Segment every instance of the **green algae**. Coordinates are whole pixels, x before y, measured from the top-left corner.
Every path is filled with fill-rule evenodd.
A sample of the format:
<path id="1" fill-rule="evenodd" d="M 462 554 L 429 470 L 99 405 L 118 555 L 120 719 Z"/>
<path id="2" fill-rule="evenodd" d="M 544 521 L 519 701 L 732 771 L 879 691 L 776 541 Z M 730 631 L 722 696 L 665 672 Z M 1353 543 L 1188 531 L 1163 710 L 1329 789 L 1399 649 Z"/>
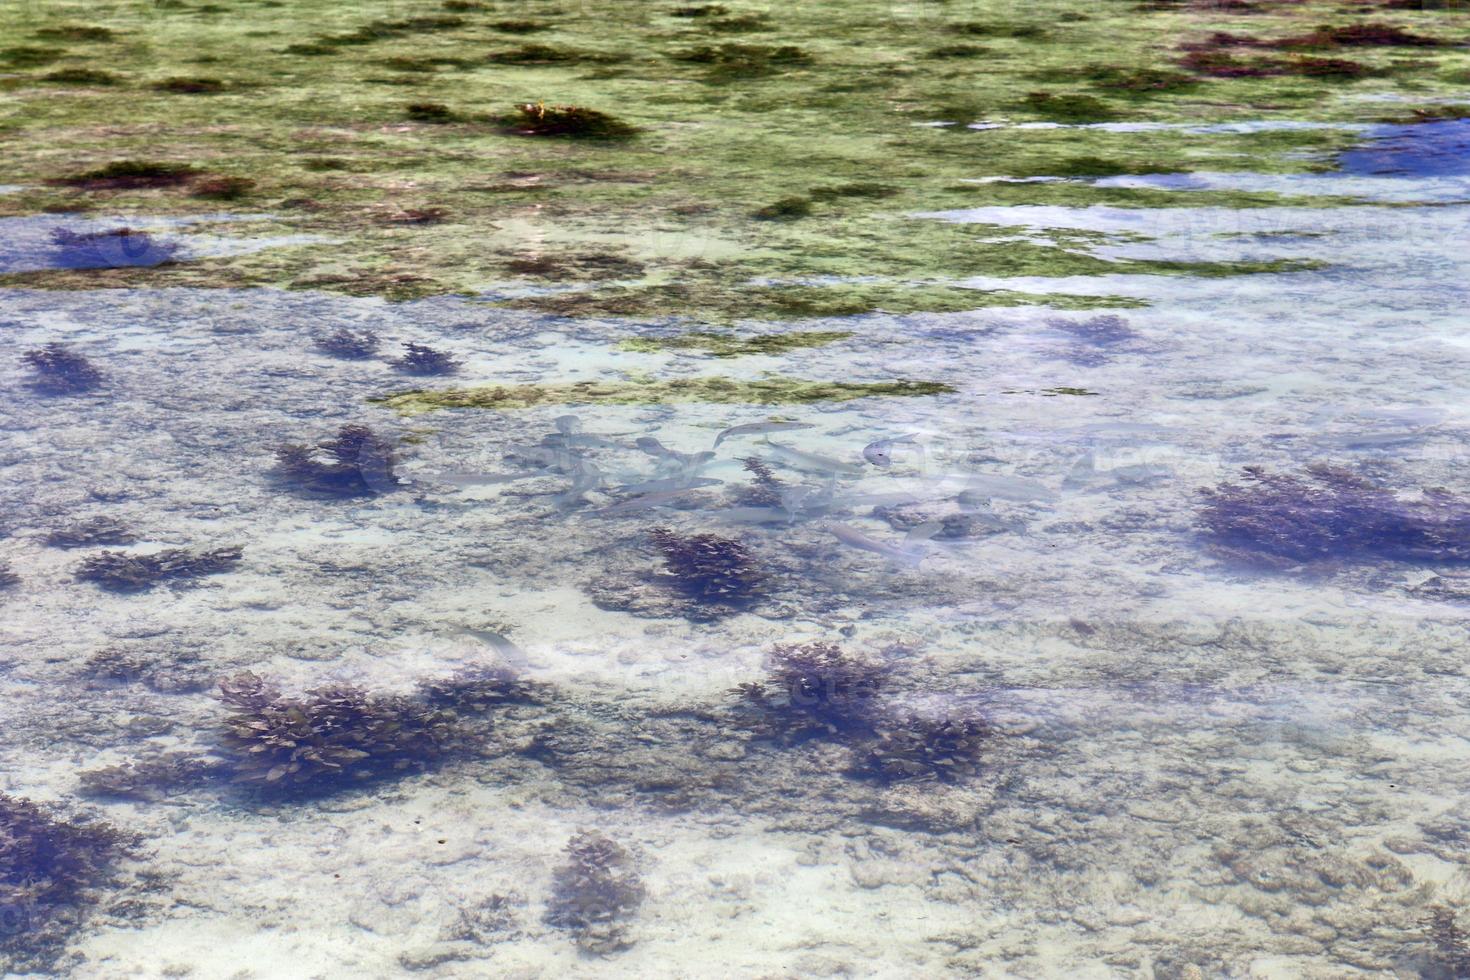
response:
<path id="1" fill-rule="evenodd" d="M 742 337 L 726 333 L 695 331 L 672 337 L 643 337 L 626 340 L 619 345 L 624 350 L 653 353 L 665 351 L 691 351 L 705 353 L 717 358 L 729 358 L 752 355 L 776 356 L 793 350 L 821 347 L 850 337 L 852 333 L 843 331 L 802 331 L 779 334 L 763 334 Z"/>
<path id="2" fill-rule="evenodd" d="M 950 284 L 861 282 L 753 287 L 733 286 L 716 279 L 702 279 L 666 285 L 634 288 L 612 287 L 590 292 L 575 292 L 517 298 L 501 305 L 569 317 L 624 317 L 657 318 L 689 316 L 697 310 L 704 319 L 725 323 L 747 320 L 785 320 L 856 316 L 880 311 L 893 314 L 961 312 L 990 307 L 1043 305 L 1070 310 L 1133 308 L 1147 305 L 1141 301 L 1125 297 L 1023 292 L 966 288 Z"/>
<path id="3" fill-rule="evenodd" d="M 569 404 L 606 405 L 643 405 L 689 403 L 791 405 L 846 401 L 874 397 L 914 397 L 950 393 L 956 389 L 944 383 L 901 380 L 869 383 L 825 381 L 772 377 L 751 380 L 714 377 L 661 380 L 643 379 L 612 382 L 596 381 L 551 384 L 406 391 L 373 398 L 368 401 L 410 416 L 441 409 L 509 410 Z"/>
<path id="4" fill-rule="evenodd" d="M 766 314 L 791 317 L 986 306 L 986 294 L 949 285 L 970 276 L 1078 276 L 1151 271 L 1073 254 L 1061 243 L 984 245 L 972 231 L 923 232 L 902 214 L 984 204 L 1261 207 L 1284 203 L 1276 195 L 1090 187 L 1083 177 L 1204 170 L 1298 172 L 1355 137 L 1335 132 L 1212 133 L 930 128 L 916 123 L 1129 120 L 1193 124 L 1278 118 L 1363 121 L 1364 104 L 1340 93 L 1401 96 L 1404 114 L 1456 93 L 1470 73 L 1470 49 L 1433 47 L 1350 46 L 1367 77 L 1212 77 L 1180 68 L 1187 49 L 1218 32 L 1274 40 L 1352 26 L 1325 0 L 1235 12 L 1225 6 L 1055 3 L 1026 17 L 994 0 L 954 4 L 797 0 L 772 16 L 739 4 L 654 7 L 606 0 L 585 0 L 572 10 L 528 0 L 509 15 L 503 5 L 460 2 L 411 15 L 391 0 L 308 0 L 272 8 L 268 24 L 244 0 L 219 0 L 210 10 L 111 1 L 86 7 L 23 5 L 8 11 L 7 102 L 0 110 L 7 180 L 27 187 L 0 199 L 0 215 L 89 209 L 136 216 L 198 214 L 222 204 L 193 196 L 191 183 L 79 185 L 63 193 L 47 183 L 121 159 L 177 160 L 202 171 L 244 174 L 256 183 L 238 208 L 275 211 L 285 233 L 333 235 L 338 245 L 284 258 L 258 253 L 192 266 L 193 285 L 275 285 L 400 297 L 491 289 L 532 240 L 552 241 L 568 253 L 614 244 L 641 266 L 641 282 L 595 282 L 591 297 L 547 303 L 565 315 L 681 315 L 717 323 Z M 532 139 L 496 119 L 499 106 L 592 106 L 640 133 L 637 140 Z M 1418 37 L 1460 38 L 1461 12 L 1431 9 L 1376 11 L 1368 18 Z M 193 79 L 207 62 L 224 88 L 211 94 L 153 90 L 149 78 Z M 404 119 L 404 105 L 452 106 L 453 125 L 427 125 Z M 961 180 L 991 176 L 1060 176 L 1078 181 L 963 187 Z M 384 212 L 448 214 L 448 220 L 383 230 Z M 789 199 L 809 202 L 797 220 L 756 220 L 764 208 Z M 113 85 L 87 75 L 104 49 Z M 587 281 L 574 263 L 547 281 Z M 399 73 L 386 88 L 369 84 L 387 68 Z M 349 161 L 342 170 L 302 164 L 327 159 Z M 877 289 L 854 286 L 855 276 L 881 279 Z M 514 46 L 530 32 L 543 50 Z M 1313 208 L 1355 202 L 1314 197 Z M 1219 265 L 1208 275 L 1256 271 Z"/>

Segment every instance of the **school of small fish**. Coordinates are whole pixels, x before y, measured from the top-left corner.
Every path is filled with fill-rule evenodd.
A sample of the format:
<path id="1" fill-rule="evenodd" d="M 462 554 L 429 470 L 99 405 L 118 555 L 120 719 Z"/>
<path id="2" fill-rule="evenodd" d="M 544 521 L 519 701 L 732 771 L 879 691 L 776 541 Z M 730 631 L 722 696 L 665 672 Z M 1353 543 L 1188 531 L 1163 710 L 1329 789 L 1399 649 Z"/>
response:
<path id="1" fill-rule="evenodd" d="M 428 482 L 461 490 L 550 477 L 566 481 L 564 488 L 548 494 L 555 512 L 604 521 L 666 508 L 692 509 L 725 524 L 788 526 L 813 522 L 847 548 L 876 555 L 895 565 L 916 567 L 936 552 L 934 538 L 946 529 L 942 520 L 931 520 L 910 528 L 899 540 L 876 537 L 846 522 L 857 519 L 855 507 L 880 508 L 919 504 L 942 506 L 990 534 L 1023 531 L 1025 523 L 993 512 L 995 502 L 1044 506 L 1057 500 L 1060 492 L 1035 479 L 996 472 L 937 472 L 929 450 L 930 434 L 915 431 L 883 434 L 849 455 L 829 455 L 771 438 L 817 428 L 810 423 L 776 420 L 737 424 L 718 432 L 710 448 L 691 452 L 671 448 L 654 436 L 624 432 L 590 433 L 577 415 L 562 415 L 536 445 L 515 446 L 505 457 L 516 469 L 499 473 L 443 472 Z M 1061 489 L 1143 483 L 1169 475 L 1166 467 L 1138 466 L 1099 470 L 1089 455 L 1076 466 Z M 760 493 L 736 493 L 736 500 L 709 507 L 707 490 L 724 485 L 739 470 Z M 902 489 L 872 490 L 852 482 L 903 476 Z M 722 445 L 739 442 L 743 451 L 720 453 Z M 598 462 L 588 457 L 593 452 L 605 454 Z M 606 456 L 619 453 L 617 465 Z"/>

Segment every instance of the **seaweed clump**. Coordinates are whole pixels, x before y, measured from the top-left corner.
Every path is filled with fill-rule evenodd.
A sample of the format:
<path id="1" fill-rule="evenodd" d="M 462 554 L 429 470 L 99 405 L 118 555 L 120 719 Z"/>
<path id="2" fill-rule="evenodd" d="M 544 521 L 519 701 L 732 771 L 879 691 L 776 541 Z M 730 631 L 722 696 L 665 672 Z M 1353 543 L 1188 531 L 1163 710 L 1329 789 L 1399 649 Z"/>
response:
<path id="1" fill-rule="evenodd" d="M 100 386 L 104 376 L 88 359 L 59 343 L 51 343 L 42 348 L 26 352 L 22 359 L 33 371 L 35 375 L 30 385 L 34 390 L 49 394 L 69 394 L 90 391 Z"/>
<path id="2" fill-rule="evenodd" d="M 68 549 L 101 545 L 124 545 L 133 543 L 136 539 L 128 528 L 112 518 L 101 516 L 48 532 L 44 540 L 47 546 Z"/>
<path id="3" fill-rule="evenodd" d="M 991 726 L 980 717 L 934 718 L 910 715 L 888 718 L 877 723 L 876 736 L 861 755 L 861 760 L 853 772 L 885 782 L 928 780 L 955 782 L 976 770 L 985 746 L 993 734 Z"/>
<path id="4" fill-rule="evenodd" d="M 394 362 L 399 369 L 412 374 L 431 376 L 449 375 L 457 372 L 462 362 L 450 355 L 427 346 L 409 342 L 403 344 L 405 353 Z"/>
<path id="5" fill-rule="evenodd" d="M 351 424 L 340 428 L 336 437 L 313 445 L 287 444 L 276 449 L 276 473 L 285 482 L 306 493 L 325 496 L 346 497 L 367 496 L 396 489 L 398 481 L 394 471 L 396 460 L 392 445 L 367 426 Z"/>
<path id="6" fill-rule="evenodd" d="M 112 86 L 118 84 L 121 80 L 117 75 L 103 70 L 80 68 L 67 68 L 53 71 L 41 76 L 42 81 L 60 84 L 103 86 Z"/>
<path id="7" fill-rule="evenodd" d="M 226 84 L 219 79 L 203 77 L 171 77 L 153 83 L 153 88 L 158 91 L 173 94 L 219 94 L 226 90 Z"/>
<path id="8" fill-rule="evenodd" d="M 217 176 L 204 179 L 196 184 L 192 192 L 192 197 L 209 200 L 230 201 L 238 200 L 246 196 L 255 186 L 255 181 L 249 178 L 234 176 Z"/>
<path id="9" fill-rule="evenodd" d="M 886 665 L 845 651 L 836 644 L 819 642 L 776 645 L 770 655 L 766 681 L 739 685 L 733 692 L 746 706 L 756 709 L 769 733 L 787 743 L 817 736 L 844 734 L 866 736 L 875 732 L 874 699 L 889 675 Z"/>
<path id="10" fill-rule="evenodd" d="M 370 358 L 377 352 L 380 342 L 378 335 L 370 330 L 355 331 L 344 327 L 316 339 L 315 344 L 316 349 L 331 356 L 351 360 L 358 360 Z"/>
<path id="11" fill-rule="evenodd" d="M 189 182 L 200 174 L 195 167 L 183 164 L 135 160 L 121 160 L 65 178 L 60 178 L 54 182 L 96 190 L 155 188 L 175 186 Z"/>
<path id="12" fill-rule="evenodd" d="M 75 573 L 76 580 L 96 583 L 109 591 L 132 592 L 146 591 L 163 581 L 195 578 L 227 571 L 241 558 L 242 550 L 238 545 L 209 551 L 196 552 L 185 549 L 169 549 L 151 554 L 130 554 L 118 551 L 104 551 L 86 557 Z"/>
<path id="13" fill-rule="evenodd" d="M 1199 525 L 1216 550 L 1225 557 L 1278 569 L 1330 561 L 1354 562 L 1377 559 L 1460 563 L 1470 561 L 1470 503 L 1440 489 L 1424 491 L 1416 500 L 1405 499 L 1351 471 L 1318 463 L 1301 476 L 1271 473 L 1258 466 L 1247 467 L 1243 484 L 1226 483 L 1201 491 L 1207 501 L 1199 516 Z"/>
<path id="14" fill-rule="evenodd" d="M 665 527 L 655 527 L 650 533 L 663 558 L 666 570 L 677 588 L 700 603 L 722 606 L 739 606 L 750 602 L 763 594 L 768 578 L 754 552 L 746 545 L 736 540 L 709 533 L 681 535 Z"/>
<path id="15" fill-rule="evenodd" d="M 811 55 L 798 47 L 789 45 L 776 47 L 757 45 L 724 44 L 717 46 L 701 46 L 672 55 L 675 61 L 708 66 L 704 81 L 714 83 L 767 76 L 789 68 L 807 67 L 813 63 Z"/>
<path id="16" fill-rule="evenodd" d="M 555 871 L 552 895 L 544 917 L 547 924 L 571 933 L 579 948 L 590 953 L 605 954 L 624 949 L 633 944 L 627 933 L 628 921 L 644 900 L 646 892 L 628 849 L 598 833 L 583 830 L 572 837 L 564 849 L 569 861 Z"/>
<path id="17" fill-rule="evenodd" d="M 92 890 L 112 878 L 114 862 L 132 848 L 134 839 L 103 822 L 79 818 L 66 819 L 55 811 L 23 798 L 0 794 L 0 908 L 5 914 L 5 929 L 0 930 L 0 949 L 10 969 L 47 972 L 69 934 L 92 899 Z"/>
<path id="18" fill-rule="evenodd" d="M 810 199 L 803 197 L 789 197 L 781 199 L 754 212 L 753 216 L 756 220 L 771 221 L 791 221 L 810 216 L 812 212 L 812 203 Z"/>
<path id="19" fill-rule="evenodd" d="M 349 685 L 323 687 L 296 698 L 285 696 L 258 676 L 247 672 L 221 682 L 221 698 L 233 711 L 224 724 L 222 744 L 230 758 L 234 781 L 270 791 L 297 791 L 362 781 L 421 768 L 442 755 L 456 734 L 455 714 L 411 697 L 375 695 Z"/>
<path id="20" fill-rule="evenodd" d="M 523 135 L 601 140 L 625 139 L 637 133 L 635 128 L 601 111 L 575 105 L 549 105 L 540 102 L 517 105 L 515 114 L 507 122 L 518 133 Z"/>
<path id="21" fill-rule="evenodd" d="M 1448 908 L 1438 907 L 1432 909 L 1424 924 L 1428 948 L 1427 953 L 1416 974 L 1425 980 L 1459 980 L 1470 975 L 1470 940 L 1457 923 L 1455 913 Z"/>
<path id="22" fill-rule="evenodd" d="M 446 105 L 439 103 L 412 103 L 405 108 L 405 115 L 412 121 L 431 123 L 447 123 L 456 120 L 455 113 Z"/>
<path id="23" fill-rule="evenodd" d="M 849 653 L 836 644 L 817 641 L 800 645 L 780 644 L 771 650 L 765 681 L 741 684 L 732 691 L 757 736 L 787 746 L 815 739 L 835 740 L 849 746 L 852 760 L 847 774 L 884 783 L 911 781 L 955 782 L 976 772 L 983 752 L 995 731 L 979 711 L 937 716 L 895 708 L 879 698 L 889 682 L 891 667 L 879 660 Z"/>
<path id="24" fill-rule="evenodd" d="M 162 753 L 136 761 L 80 772 L 78 776 L 81 792 L 90 798 L 107 799 L 126 799 L 153 802 L 193 789 L 219 774 L 221 767 L 218 762 L 181 751 Z"/>
<path id="25" fill-rule="evenodd" d="M 739 491 L 738 499 L 743 505 L 757 507 L 777 507 L 781 505 L 786 486 L 775 474 L 771 467 L 759 457 L 752 456 L 739 458 L 744 470 L 752 475 L 750 483 Z"/>

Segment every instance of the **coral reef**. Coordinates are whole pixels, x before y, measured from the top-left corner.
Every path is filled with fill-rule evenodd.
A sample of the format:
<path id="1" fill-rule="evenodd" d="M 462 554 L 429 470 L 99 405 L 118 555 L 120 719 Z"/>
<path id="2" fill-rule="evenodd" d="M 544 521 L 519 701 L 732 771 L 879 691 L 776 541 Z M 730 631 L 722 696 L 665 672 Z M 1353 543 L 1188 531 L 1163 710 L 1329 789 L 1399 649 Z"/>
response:
<path id="1" fill-rule="evenodd" d="M 1260 466 L 1246 467 L 1244 483 L 1226 483 L 1201 491 L 1207 502 L 1199 514 L 1199 525 L 1215 552 L 1229 559 L 1276 568 L 1327 562 L 1353 563 L 1383 559 L 1429 563 L 1470 561 L 1470 503 L 1443 490 L 1425 490 L 1415 498 L 1405 497 L 1341 467 L 1317 463 L 1300 476 L 1268 472 Z"/>
<path id="2" fill-rule="evenodd" d="M 264 790 L 283 792 L 318 790 L 421 768 L 440 757 L 455 737 L 455 715 L 411 697 L 375 695 L 349 685 L 319 688 L 297 698 L 285 696 L 256 675 L 246 672 L 221 682 L 221 698 L 231 709 L 221 739 L 236 781 Z"/>
<path id="3" fill-rule="evenodd" d="M 681 535 L 665 527 L 655 527 L 649 533 L 663 557 L 665 567 L 674 587 L 700 603 L 737 606 L 753 601 L 763 593 L 769 577 L 762 568 L 759 560 L 749 547 L 736 540 L 709 533 Z"/>
<path id="4" fill-rule="evenodd" d="M 426 346 L 410 342 L 403 344 L 405 353 L 393 362 L 400 370 L 413 374 L 438 376 L 454 374 L 461 365 L 460 361 L 448 354 Z"/>
<path id="5" fill-rule="evenodd" d="M 627 948 L 632 942 L 627 933 L 628 923 L 645 898 L 645 891 L 628 849 L 595 832 L 582 831 L 571 837 L 565 849 L 568 861 L 555 872 L 552 894 L 544 918 L 548 925 L 570 932 L 580 949 L 595 954 L 606 954 Z"/>
<path id="6" fill-rule="evenodd" d="M 51 394 L 69 394 L 89 391 L 99 387 L 103 380 L 103 374 L 83 356 L 74 352 L 61 343 L 51 343 L 42 348 L 26 352 L 22 359 L 35 373 L 30 387 L 40 392 Z"/>
<path id="7" fill-rule="evenodd" d="M 100 515 L 66 527 L 53 530 L 45 536 L 44 541 L 47 546 L 69 549 L 102 545 L 124 545 L 133 543 L 137 538 L 128 528 L 113 518 Z"/>
<path id="8" fill-rule="evenodd" d="M 637 133 L 633 127 L 605 113 L 585 107 L 569 105 L 548 105 L 539 102 L 517 105 L 515 114 L 506 121 L 519 134 L 547 137 L 560 137 L 595 140 L 627 139 Z"/>
<path id="9" fill-rule="evenodd" d="M 74 574 L 78 581 L 93 582 L 110 591 L 125 592 L 147 591 L 162 581 L 195 578 L 227 571 L 241 558 L 242 550 L 238 545 L 208 551 L 193 551 L 186 549 L 168 549 L 150 554 L 130 554 L 118 551 L 105 551 L 86 557 Z"/>
<path id="10" fill-rule="evenodd" d="M 56 811 L 23 798 L 0 794 L 0 907 L 5 913 L 5 929 L 0 930 L 0 965 L 19 972 L 46 971 L 92 901 L 92 890 L 108 881 L 115 861 L 130 850 L 134 840 L 103 822 L 77 817 L 67 818 Z"/>
<path id="11" fill-rule="evenodd" d="M 276 450 L 276 474 L 282 481 L 300 491 L 314 495 L 337 497 L 356 497 L 388 492 L 399 486 L 394 470 L 396 462 L 393 446 L 366 426 L 351 423 L 340 428 L 337 436 L 314 445 L 294 444 L 283 445 Z"/>
<path id="12" fill-rule="evenodd" d="M 331 333 L 318 337 L 314 345 L 316 349 L 331 356 L 351 360 L 367 359 L 373 356 L 379 348 L 380 340 L 375 332 L 365 329 L 355 331 L 349 328 L 343 327 Z"/>

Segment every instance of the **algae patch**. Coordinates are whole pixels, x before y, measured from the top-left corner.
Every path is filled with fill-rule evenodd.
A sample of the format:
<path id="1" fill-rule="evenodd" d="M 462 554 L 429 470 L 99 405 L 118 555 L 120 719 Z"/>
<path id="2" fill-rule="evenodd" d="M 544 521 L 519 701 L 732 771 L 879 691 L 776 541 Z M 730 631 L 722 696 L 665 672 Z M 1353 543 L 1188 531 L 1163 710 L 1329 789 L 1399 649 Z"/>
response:
<path id="1" fill-rule="evenodd" d="M 778 355 L 794 350 L 821 347 L 848 338 L 852 333 L 844 331 L 806 331 L 778 334 L 764 334 L 742 337 L 726 333 L 707 331 L 696 331 L 673 337 L 643 337 L 626 340 L 619 345 L 624 350 L 652 353 L 663 351 L 702 352 L 718 358 L 729 358 L 750 355 Z"/>
<path id="2" fill-rule="evenodd" d="M 542 385 L 500 386 L 431 390 L 417 389 L 372 398 L 368 401 L 410 415 L 441 409 L 480 409 L 503 410 L 567 404 L 641 405 L 701 402 L 721 404 L 799 404 L 849 401 L 867 397 L 936 395 L 955 391 L 952 386 L 938 382 L 899 380 L 867 383 L 811 380 L 776 377 L 745 380 L 716 377 L 663 380 L 592 381 Z"/>

